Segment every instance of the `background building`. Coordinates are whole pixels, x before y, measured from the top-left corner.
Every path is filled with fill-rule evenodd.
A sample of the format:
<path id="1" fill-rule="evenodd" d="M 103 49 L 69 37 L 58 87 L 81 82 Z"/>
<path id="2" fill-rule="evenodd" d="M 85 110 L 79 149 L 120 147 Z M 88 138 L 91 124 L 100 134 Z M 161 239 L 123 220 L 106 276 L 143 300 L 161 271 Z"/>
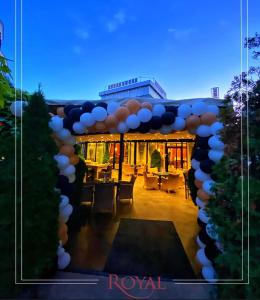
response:
<path id="1" fill-rule="evenodd" d="M 143 97 L 149 97 L 153 98 L 166 99 L 167 97 L 166 93 L 159 83 L 154 79 L 143 80 L 139 77 L 140 78 L 135 78 L 128 80 L 112 84 L 109 84 L 107 90 L 100 92 L 99 95 L 102 100 L 107 100 L 113 98 L 120 98 Z"/>

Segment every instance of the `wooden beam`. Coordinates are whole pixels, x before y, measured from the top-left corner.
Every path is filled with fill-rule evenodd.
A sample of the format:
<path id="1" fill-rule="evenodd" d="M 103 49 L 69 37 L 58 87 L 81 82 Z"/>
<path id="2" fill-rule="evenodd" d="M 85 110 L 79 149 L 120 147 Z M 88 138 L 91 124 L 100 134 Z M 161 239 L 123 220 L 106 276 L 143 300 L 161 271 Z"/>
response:
<path id="1" fill-rule="evenodd" d="M 118 179 L 119 181 L 122 180 L 122 170 L 124 158 L 124 134 L 120 134 L 120 151 L 119 160 L 119 164 Z"/>

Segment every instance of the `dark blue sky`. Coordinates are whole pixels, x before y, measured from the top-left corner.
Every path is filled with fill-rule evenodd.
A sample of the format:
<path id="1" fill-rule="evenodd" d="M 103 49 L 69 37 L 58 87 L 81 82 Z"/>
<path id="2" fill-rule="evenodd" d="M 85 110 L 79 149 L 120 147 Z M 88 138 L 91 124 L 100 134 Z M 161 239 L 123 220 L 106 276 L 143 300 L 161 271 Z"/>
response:
<path id="1" fill-rule="evenodd" d="M 221 97 L 227 91 L 234 75 L 240 73 L 240 0 L 199 0 L 195 1 L 173 0 L 150 1 L 146 0 L 77 0 L 73 1 L 63 0 L 23 0 L 23 52 L 22 56 L 23 66 L 22 78 L 23 89 L 33 92 L 40 82 L 48 99 L 98 99 L 98 92 L 104 89 L 107 84 L 140 76 L 154 77 L 167 92 L 168 98 L 175 99 L 210 96 L 210 87 L 220 86 Z M 14 1 L 0 1 L 0 17 L 5 25 L 5 38 L 2 49 L 7 58 L 14 59 Z M 249 35 L 260 31 L 260 2 L 256 0 L 249 0 Z M 19 71 L 20 60 L 17 56 L 17 67 Z M 15 63 L 10 63 L 13 70 Z M 18 55 L 20 50 L 18 38 Z"/>

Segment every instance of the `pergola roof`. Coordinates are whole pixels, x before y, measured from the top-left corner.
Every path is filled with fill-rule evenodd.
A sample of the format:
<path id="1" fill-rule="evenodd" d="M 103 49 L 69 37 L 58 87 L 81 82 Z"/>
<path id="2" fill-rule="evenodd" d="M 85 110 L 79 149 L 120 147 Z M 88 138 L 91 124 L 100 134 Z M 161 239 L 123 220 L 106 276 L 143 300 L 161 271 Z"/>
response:
<path id="1" fill-rule="evenodd" d="M 160 104 L 172 106 L 178 106 L 183 103 L 190 104 L 200 101 L 204 102 L 208 104 L 214 104 L 220 106 L 224 105 L 223 104 L 223 99 L 209 98 L 200 98 L 184 99 L 176 100 L 164 99 L 145 97 L 137 97 L 133 98 L 112 98 L 108 100 L 70 100 L 54 99 L 50 99 L 46 100 L 46 103 L 51 106 L 55 106 L 76 105 L 80 105 L 87 101 L 90 101 L 94 103 L 102 102 L 106 102 L 106 103 L 110 101 L 119 102 L 120 104 L 124 104 L 126 102 L 131 99 L 135 99 L 141 102 L 149 102 L 154 105 L 155 104 Z"/>

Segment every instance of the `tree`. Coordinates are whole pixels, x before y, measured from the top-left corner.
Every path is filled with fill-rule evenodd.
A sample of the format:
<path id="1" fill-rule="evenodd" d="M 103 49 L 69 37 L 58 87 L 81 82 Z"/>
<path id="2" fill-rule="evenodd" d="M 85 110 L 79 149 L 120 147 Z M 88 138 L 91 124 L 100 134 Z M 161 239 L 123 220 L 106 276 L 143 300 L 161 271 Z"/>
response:
<path id="1" fill-rule="evenodd" d="M 215 198 L 210 201 L 207 209 L 212 221 L 217 227 L 217 231 L 220 239 L 224 247 L 224 252 L 219 255 L 215 261 L 217 271 L 220 279 L 239 279 L 243 277 L 245 283 L 249 275 L 250 281 L 250 285 L 218 285 L 219 299 L 260 299 L 260 292 L 256 284 L 260 281 L 260 269 L 259 265 L 260 257 L 260 167 L 260 161 L 259 157 L 260 149 L 260 81 L 258 77 L 255 81 L 251 74 L 243 73 L 235 78 L 227 95 L 221 115 L 221 119 L 225 126 L 221 133 L 222 139 L 226 145 L 226 156 L 215 167 L 214 172 L 217 178 L 217 183 L 215 187 L 216 194 Z M 248 232 L 248 224 L 249 220 L 251 225 Z M 250 241 L 250 246 L 248 249 L 248 241 Z M 258 76 L 257 71 L 254 76 Z M 250 269 L 247 268 L 249 263 Z"/>
<path id="2" fill-rule="evenodd" d="M 151 167 L 153 168 L 157 167 L 159 171 L 161 167 L 161 155 L 159 151 L 155 149 L 152 153 L 151 156 Z"/>
<path id="3" fill-rule="evenodd" d="M 48 126 L 49 118 L 47 108 L 41 91 L 33 94 L 25 111 L 23 116 L 22 139 L 22 145 L 23 153 L 21 158 L 23 165 L 23 169 L 22 178 L 23 182 L 22 195 L 22 208 L 23 220 L 21 227 L 23 234 L 21 242 L 23 247 L 23 278 L 34 279 L 43 278 L 48 270 L 53 267 L 55 261 L 58 242 L 59 195 L 55 190 L 58 170 L 53 157 L 58 151 L 54 142 L 51 136 L 51 131 Z"/>

